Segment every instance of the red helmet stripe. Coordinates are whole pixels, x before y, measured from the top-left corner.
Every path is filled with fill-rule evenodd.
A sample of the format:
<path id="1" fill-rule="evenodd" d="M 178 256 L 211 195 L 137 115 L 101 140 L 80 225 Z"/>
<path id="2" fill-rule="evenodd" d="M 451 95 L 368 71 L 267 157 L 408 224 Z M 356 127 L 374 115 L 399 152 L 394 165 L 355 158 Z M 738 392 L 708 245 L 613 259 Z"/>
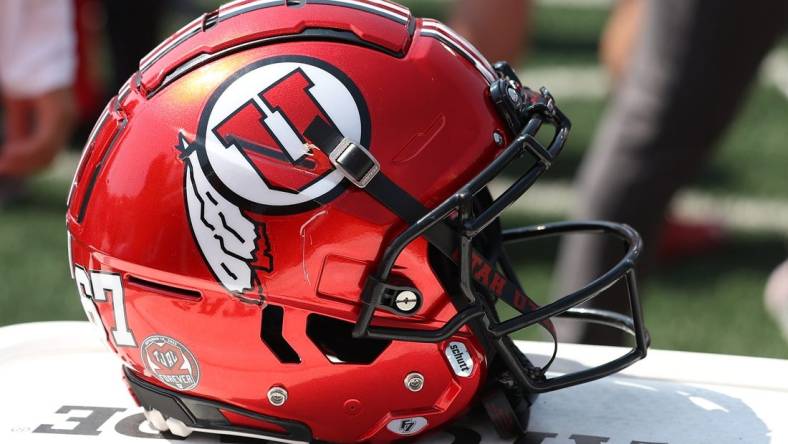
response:
<path id="1" fill-rule="evenodd" d="M 469 60 L 486 79 L 490 83 L 496 79 L 497 77 L 493 68 L 484 56 L 471 44 L 465 39 L 441 23 L 431 19 L 423 19 L 421 35 L 437 38 L 462 53 L 465 58 Z"/>

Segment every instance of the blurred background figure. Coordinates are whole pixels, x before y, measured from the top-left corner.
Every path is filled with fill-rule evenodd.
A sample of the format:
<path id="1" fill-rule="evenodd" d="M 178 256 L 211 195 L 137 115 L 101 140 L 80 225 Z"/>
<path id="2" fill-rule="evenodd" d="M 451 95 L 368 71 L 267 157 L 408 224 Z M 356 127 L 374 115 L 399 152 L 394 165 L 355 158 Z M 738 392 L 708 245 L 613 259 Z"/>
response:
<path id="1" fill-rule="evenodd" d="M 114 95 L 118 88 L 134 73 L 139 69 L 139 60 L 155 47 L 159 42 L 163 33 L 161 23 L 164 11 L 172 8 L 172 1 L 166 2 L 158 0 L 139 0 L 131 2 L 127 1 L 103 0 L 107 20 L 106 27 L 109 48 L 112 61 L 109 75 L 110 95 Z"/>
<path id="2" fill-rule="evenodd" d="M 68 139 L 75 115 L 72 86 L 75 78 L 76 60 L 76 42 L 72 0 L 3 0 L 0 4 L 0 62 L 0 92 L 2 96 L 3 122 L 3 135 L 0 147 L 0 207 L 24 197 L 26 178 L 49 165 Z"/>
<path id="3" fill-rule="evenodd" d="M 708 160 L 718 139 L 734 117 L 754 78 L 762 59 L 783 34 L 788 23 L 788 3 L 780 0 L 766 0 L 749 2 L 697 0 L 644 0 L 642 24 L 641 31 L 636 37 L 631 57 L 621 56 L 623 43 L 609 43 L 607 57 L 621 74 L 609 107 L 578 173 L 576 188 L 579 197 L 572 216 L 576 218 L 607 219 L 630 224 L 643 235 L 645 248 L 641 264 L 646 271 L 654 263 L 661 229 L 670 200 L 678 189 L 696 177 Z M 597 236 L 570 237 L 563 243 L 557 270 L 559 291 L 572 290 L 597 277 L 620 256 L 620 247 Z M 579 341 L 614 345 L 622 343 L 624 336 L 609 328 L 590 327 L 576 337 Z M 623 286 L 616 286 L 610 294 L 592 301 L 595 307 L 626 311 Z M 753 155 L 758 155 L 758 148 L 753 146 Z"/>
<path id="4" fill-rule="evenodd" d="M 100 0 L 73 0 L 76 30 L 77 48 L 77 59 L 76 78 L 74 84 L 74 92 L 77 109 L 77 121 L 75 132 L 72 137 L 73 147 L 82 148 L 85 140 L 104 107 L 106 99 L 103 84 L 103 69 L 101 57 L 103 49 L 104 21 L 104 14 Z"/>
<path id="5" fill-rule="evenodd" d="M 530 29 L 533 6 L 533 0 L 496 0 L 494 8 L 488 1 L 480 0 L 456 0 L 448 25 L 473 43 L 491 62 L 502 61 L 507 61 L 514 67 L 518 66 L 525 54 L 528 45 L 524 43 L 530 36 Z"/>
<path id="6" fill-rule="evenodd" d="M 633 49 L 643 22 L 645 0 L 617 0 L 614 5 L 610 14 L 605 28 L 600 38 L 599 49 L 599 56 L 607 71 L 614 83 L 620 79 L 631 57 Z"/>
<path id="7" fill-rule="evenodd" d="M 647 0 L 617 0 L 614 4 L 599 42 L 599 57 L 613 85 L 618 85 L 626 71 L 634 51 L 635 45 L 640 37 L 646 11 Z M 655 247 L 656 261 L 662 264 L 670 264 L 684 258 L 707 254 L 717 249 L 722 245 L 726 234 L 723 226 L 714 220 L 691 221 L 669 214 L 662 221 L 661 232 Z"/>
<path id="8" fill-rule="evenodd" d="M 160 42 L 162 38 L 205 11 L 218 7 L 221 2 L 206 0 L 139 0 L 133 1 L 99 0 L 73 0 L 76 12 L 78 58 L 76 96 L 79 107 L 79 130 L 74 145 L 81 147 L 106 103 L 139 68 L 139 61 Z"/>

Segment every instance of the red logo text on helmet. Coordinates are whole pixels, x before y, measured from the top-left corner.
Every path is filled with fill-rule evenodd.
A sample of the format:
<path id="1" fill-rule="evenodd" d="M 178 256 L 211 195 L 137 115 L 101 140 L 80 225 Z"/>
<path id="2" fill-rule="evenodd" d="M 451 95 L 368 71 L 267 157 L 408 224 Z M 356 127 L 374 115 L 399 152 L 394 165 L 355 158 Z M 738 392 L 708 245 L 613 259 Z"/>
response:
<path id="1" fill-rule="evenodd" d="M 167 336 L 159 335 L 154 335 L 146 338 L 140 347 L 140 355 L 147 371 L 165 384 L 175 389 L 183 391 L 192 390 L 198 385 L 200 377 L 199 365 L 193 354 L 180 342 Z"/>
<path id="2" fill-rule="evenodd" d="M 227 199 L 241 208 L 268 214 L 291 214 L 311 209 L 336 197 L 343 189 L 341 172 L 335 169 L 317 141 L 310 140 L 304 133 L 317 119 L 342 136 L 369 147 L 370 127 L 367 107 L 358 89 L 348 76 L 335 67 L 321 60 L 302 56 L 282 56 L 262 60 L 240 70 L 223 83 L 211 97 L 201 116 L 196 141 L 190 148 L 196 148 L 200 164 L 214 187 Z"/>

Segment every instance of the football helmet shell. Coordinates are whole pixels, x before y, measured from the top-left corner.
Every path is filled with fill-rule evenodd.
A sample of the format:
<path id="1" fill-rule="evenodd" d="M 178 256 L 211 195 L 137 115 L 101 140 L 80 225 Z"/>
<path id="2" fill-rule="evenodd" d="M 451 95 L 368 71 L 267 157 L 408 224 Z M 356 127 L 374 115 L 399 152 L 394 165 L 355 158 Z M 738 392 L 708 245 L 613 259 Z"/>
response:
<path id="1" fill-rule="evenodd" d="M 71 265 L 84 308 L 124 363 L 127 382 L 156 425 L 167 423 L 173 431 L 203 430 L 287 441 L 325 440 L 334 442 L 389 441 L 426 432 L 465 412 L 503 368 L 518 367 L 513 379 L 529 394 L 606 375 L 645 355 L 643 340 L 627 359 L 600 371 L 550 384 L 514 350 L 506 335 L 526 325 L 516 319 L 500 323 L 491 308 L 497 296 L 509 303 L 519 297 L 520 310 L 551 331 L 550 318 L 595 295 L 623 276 L 629 280 L 638 249 L 637 236 L 623 226 L 590 224 L 586 229 L 615 232 L 632 243 L 626 259 L 601 283 L 546 311 L 535 310 L 499 257 L 498 213 L 528 187 L 560 151 L 569 125 L 546 91 L 541 94 L 522 88 L 504 64 L 494 68 L 468 43 L 437 21 L 413 18 L 406 8 L 384 0 L 232 1 L 185 26 L 140 61 L 140 68 L 109 103 L 86 144 L 69 196 L 67 219 Z M 538 156 L 535 173 L 488 206 L 476 195 L 515 153 Z M 544 149 L 532 138 L 543 122 L 558 127 L 552 146 Z M 568 228 L 554 225 L 545 230 L 507 233 L 509 241 Z M 636 319 L 623 322 L 642 337 L 638 305 L 632 305 Z M 447 246 L 465 238 L 464 248 Z M 507 365 L 492 365 L 496 355 Z"/>

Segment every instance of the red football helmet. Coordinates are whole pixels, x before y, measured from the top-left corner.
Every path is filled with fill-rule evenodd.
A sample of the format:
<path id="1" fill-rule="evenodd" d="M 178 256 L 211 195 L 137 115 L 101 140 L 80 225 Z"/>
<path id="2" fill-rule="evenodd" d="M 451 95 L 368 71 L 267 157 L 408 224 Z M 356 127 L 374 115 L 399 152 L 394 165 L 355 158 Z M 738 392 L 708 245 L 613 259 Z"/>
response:
<path id="1" fill-rule="evenodd" d="M 570 125 L 548 92 L 525 89 L 505 63 L 491 66 L 472 46 L 438 21 L 413 18 L 408 9 L 385 0 L 243 0 L 227 4 L 187 25 L 141 60 L 140 68 L 109 103 L 88 141 L 70 193 L 67 218 L 73 275 L 86 312 L 122 360 L 129 389 L 156 428 L 184 435 L 196 430 L 292 442 L 316 439 L 335 442 L 389 441 L 419 434 L 453 420 L 480 399 L 498 426 L 516 425 L 514 409 L 527 407 L 537 393 L 591 380 L 617 371 L 645 355 L 647 339 L 635 290 L 633 264 L 641 245 L 637 234 L 626 226 L 600 222 L 551 224 L 501 231 L 498 218 L 503 209 L 520 197 L 548 167 L 563 147 Z M 502 248 L 504 243 L 579 230 L 615 234 L 629 244 L 626 255 L 613 269 L 584 288 L 540 309 L 524 293 Z M 597 368 L 550 378 L 520 353 L 508 335 L 536 323 L 554 334 L 551 317 L 562 314 L 589 319 L 627 330 L 636 337 L 636 346 L 622 358 Z M 631 318 L 575 308 L 622 279 L 630 289 Z M 534 164 L 494 200 L 485 187 L 513 160 L 524 157 Z M 494 311 L 498 299 L 522 313 L 503 322 Z M 542 145 L 534 138 L 543 125 L 554 130 L 550 144 Z"/>

